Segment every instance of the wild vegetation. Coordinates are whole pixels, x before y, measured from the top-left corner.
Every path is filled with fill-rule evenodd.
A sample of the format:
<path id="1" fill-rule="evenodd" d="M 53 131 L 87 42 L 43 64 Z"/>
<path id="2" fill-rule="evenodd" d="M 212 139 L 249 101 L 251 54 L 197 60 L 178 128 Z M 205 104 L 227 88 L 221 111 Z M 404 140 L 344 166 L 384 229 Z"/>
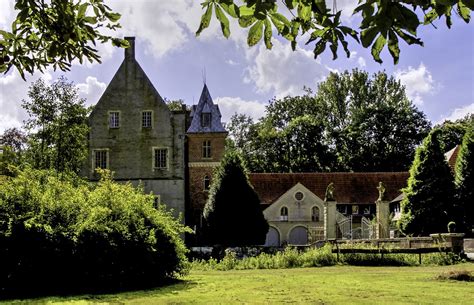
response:
<path id="1" fill-rule="evenodd" d="M 142 190 L 129 184 L 120 184 L 113 182 L 110 173 L 102 171 L 102 179 L 96 184 L 89 184 L 74 176 L 49 170 L 38 170 L 26 169 L 15 173 L 15 177 L 11 177 L 0 183 L 0 270 L 0 291 L 2 296 L 75 292 L 116 288 L 139 287 L 159 284 L 170 278 L 185 274 L 187 270 L 186 249 L 181 237 L 188 230 L 164 208 L 154 209 L 152 195 L 144 195 Z"/>

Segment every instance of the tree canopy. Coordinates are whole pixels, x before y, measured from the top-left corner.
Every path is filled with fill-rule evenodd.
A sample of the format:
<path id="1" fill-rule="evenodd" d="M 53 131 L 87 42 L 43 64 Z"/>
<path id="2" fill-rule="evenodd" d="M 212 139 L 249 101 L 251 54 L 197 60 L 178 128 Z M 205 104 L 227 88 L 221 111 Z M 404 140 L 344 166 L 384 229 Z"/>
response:
<path id="1" fill-rule="evenodd" d="M 268 231 L 268 224 L 263 215 L 258 196 L 250 184 L 247 177 L 245 168 L 239 155 L 234 152 L 229 152 L 224 155 L 220 165 L 216 171 L 207 201 L 203 212 L 207 227 L 206 230 L 209 241 L 214 245 L 231 246 L 239 246 L 260 245 L 264 244 L 267 231 Z"/>
<path id="2" fill-rule="evenodd" d="M 457 191 L 457 205 L 460 207 L 459 212 L 462 217 L 463 224 L 460 224 L 462 228 L 467 229 L 466 232 L 471 234 L 471 230 L 474 225 L 474 128 L 471 124 L 471 127 L 464 136 L 455 167 L 455 180 Z"/>
<path id="3" fill-rule="evenodd" d="M 16 17 L 12 24 L 10 29 L 0 29 L 0 73 L 6 73 L 14 66 L 23 78 L 25 72 L 33 73 L 36 69 L 42 71 L 48 66 L 65 71 L 70 69 L 72 61 L 77 59 L 81 64 L 84 60 L 100 62 L 100 55 L 95 47 L 97 42 L 104 43 L 111 41 L 114 46 L 128 47 L 126 40 L 113 37 L 106 33 L 107 30 L 114 30 L 120 27 L 118 22 L 120 15 L 104 4 L 104 0 L 82 0 L 78 1 L 66 0 L 54 0 L 50 1 L 38 0 L 16 0 L 15 8 L 18 12 Z"/>
<path id="4" fill-rule="evenodd" d="M 454 206 L 454 197 L 455 193 L 454 184 L 454 178 L 444 155 L 444 151 L 441 140 L 441 131 L 438 129 L 433 129 L 416 151 L 416 155 L 411 168 L 407 187 L 403 189 L 404 197 L 401 203 L 401 217 L 398 222 L 398 226 L 404 234 L 423 235 L 427 235 L 431 233 L 440 233 L 446 231 L 448 222 L 457 220 L 458 216 L 455 211 Z"/>
<path id="5" fill-rule="evenodd" d="M 229 17 L 238 21 L 239 25 L 244 28 L 249 28 L 247 42 L 249 46 L 254 46 L 263 38 L 266 48 L 272 49 L 272 39 L 275 30 L 277 35 L 289 41 L 295 51 L 299 37 L 309 37 L 306 44 L 314 44 L 314 57 L 316 58 L 325 51 L 328 46 L 333 55 L 333 59 L 337 58 L 338 49 L 341 45 L 348 58 L 350 55 L 349 44 L 346 38 L 350 37 L 365 48 L 370 48 L 374 60 L 381 63 L 380 53 L 387 46 L 396 65 L 400 55 L 399 40 L 405 41 L 409 45 L 415 44 L 423 45 L 422 41 L 418 36 L 417 32 L 420 25 L 431 25 L 434 20 L 444 17 L 447 27 L 451 28 L 453 15 L 459 15 L 467 24 L 470 20 L 470 14 L 474 7 L 474 0 L 400 0 L 396 1 L 384 0 L 360 0 L 352 14 L 359 16 L 361 21 L 357 31 L 341 20 L 341 10 L 337 10 L 337 0 L 332 1 L 333 5 L 332 9 L 328 8 L 326 0 L 207 0 L 202 3 L 203 13 L 197 35 L 209 26 L 213 13 L 219 22 L 224 36 L 229 38 L 230 32 Z"/>
<path id="6" fill-rule="evenodd" d="M 256 123 L 248 117 L 241 115 L 234 115 L 228 124 L 230 138 L 234 141 L 234 148 L 241 152 L 250 170 L 254 172 L 303 172 L 326 171 L 404 171 L 408 169 L 412 161 L 415 149 L 428 133 L 431 126 L 423 114 L 407 98 L 403 87 L 398 81 L 382 72 L 371 75 L 358 69 L 351 72 L 331 73 L 326 80 L 318 85 L 316 94 L 307 88 L 306 95 L 271 100 L 266 109 L 265 116 Z"/>
<path id="7" fill-rule="evenodd" d="M 50 86 L 41 79 L 31 84 L 28 93 L 29 99 L 23 101 L 22 105 L 30 116 L 25 125 L 29 133 L 28 152 L 30 165 L 38 169 L 54 169 L 58 171 L 66 171 L 79 172 L 87 155 L 87 137 L 89 130 L 87 121 L 90 110 L 85 107 L 85 99 L 79 98 L 75 85 L 62 76 Z"/>

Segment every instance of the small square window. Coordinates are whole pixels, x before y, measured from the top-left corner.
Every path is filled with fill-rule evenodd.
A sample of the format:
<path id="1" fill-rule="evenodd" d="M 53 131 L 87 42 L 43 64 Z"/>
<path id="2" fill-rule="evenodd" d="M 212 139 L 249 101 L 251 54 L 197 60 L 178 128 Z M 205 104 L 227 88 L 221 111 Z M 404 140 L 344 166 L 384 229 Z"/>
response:
<path id="1" fill-rule="evenodd" d="M 169 166 L 167 166 L 168 158 L 168 149 L 164 148 L 157 148 L 155 149 L 154 150 L 154 166 L 152 167 L 159 169 L 165 169 Z"/>
<path id="2" fill-rule="evenodd" d="M 210 188 L 211 182 L 209 176 L 206 175 L 204 178 L 204 190 L 209 190 Z"/>
<path id="3" fill-rule="evenodd" d="M 108 151 L 106 150 L 94 150 L 94 169 L 100 168 L 103 169 L 107 169 L 108 167 Z"/>
<path id="4" fill-rule="evenodd" d="M 142 128 L 151 128 L 152 126 L 152 111 L 143 111 L 142 114 Z"/>
<path id="5" fill-rule="evenodd" d="M 120 112 L 118 111 L 110 111 L 109 114 L 109 128 L 119 128 L 120 124 Z"/>
<path id="6" fill-rule="evenodd" d="M 211 141 L 209 140 L 204 140 L 202 146 L 202 157 L 205 158 L 211 158 Z"/>
<path id="7" fill-rule="evenodd" d="M 211 125 L 211 113 L 202 113 L 201 116 L 201 127 L 210 127 Z"/>

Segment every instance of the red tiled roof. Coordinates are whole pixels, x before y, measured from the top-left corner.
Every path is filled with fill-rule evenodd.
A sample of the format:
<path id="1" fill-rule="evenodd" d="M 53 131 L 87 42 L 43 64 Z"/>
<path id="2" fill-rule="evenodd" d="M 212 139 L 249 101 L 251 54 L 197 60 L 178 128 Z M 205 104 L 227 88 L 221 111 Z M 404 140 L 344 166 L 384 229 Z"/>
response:
<path id="1" fill-rule="evenodd" d="M 326 189 L 329 183 L 333 182 L 335 187 L 334 196 L 338 203 L 352 203 L 367 204 L 374 203 L 377 199 L 379 194 L 377 188 L 380 181 L 383 182 L 386 189 L 385 198 L 390 201 L 400 195 L 402 188 L 406 187 L 409 174 L 408 172 L 373 172 L 355 173 L 344 172 L 340 173 L 253 173 L 249 175 L 249 179 L 263 204 L 271 204 L 298 182 L 302 184 L 320 198 L 324 200 Z"/>

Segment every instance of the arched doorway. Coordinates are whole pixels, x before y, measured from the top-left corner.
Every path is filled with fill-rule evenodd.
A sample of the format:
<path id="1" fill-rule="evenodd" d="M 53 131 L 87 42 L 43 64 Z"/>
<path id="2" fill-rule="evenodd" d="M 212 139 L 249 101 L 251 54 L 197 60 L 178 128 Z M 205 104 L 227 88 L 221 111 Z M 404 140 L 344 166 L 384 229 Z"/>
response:
<path id="1" fill-rule="evenodd" d="M 265 246 L 277 247 L 280 246 L 280 235 L 278 231 L 273 227 L 269 227 L 269 230 L 266 236 Z"/>
<path id="2" fill-rule="evenodd" d="M 308 231 L 306 227 L 301 226 L 297 226 L 290 231 L 288 243 L 290 244 L 297 245 L 304 245 L 308 244 Z"/>

